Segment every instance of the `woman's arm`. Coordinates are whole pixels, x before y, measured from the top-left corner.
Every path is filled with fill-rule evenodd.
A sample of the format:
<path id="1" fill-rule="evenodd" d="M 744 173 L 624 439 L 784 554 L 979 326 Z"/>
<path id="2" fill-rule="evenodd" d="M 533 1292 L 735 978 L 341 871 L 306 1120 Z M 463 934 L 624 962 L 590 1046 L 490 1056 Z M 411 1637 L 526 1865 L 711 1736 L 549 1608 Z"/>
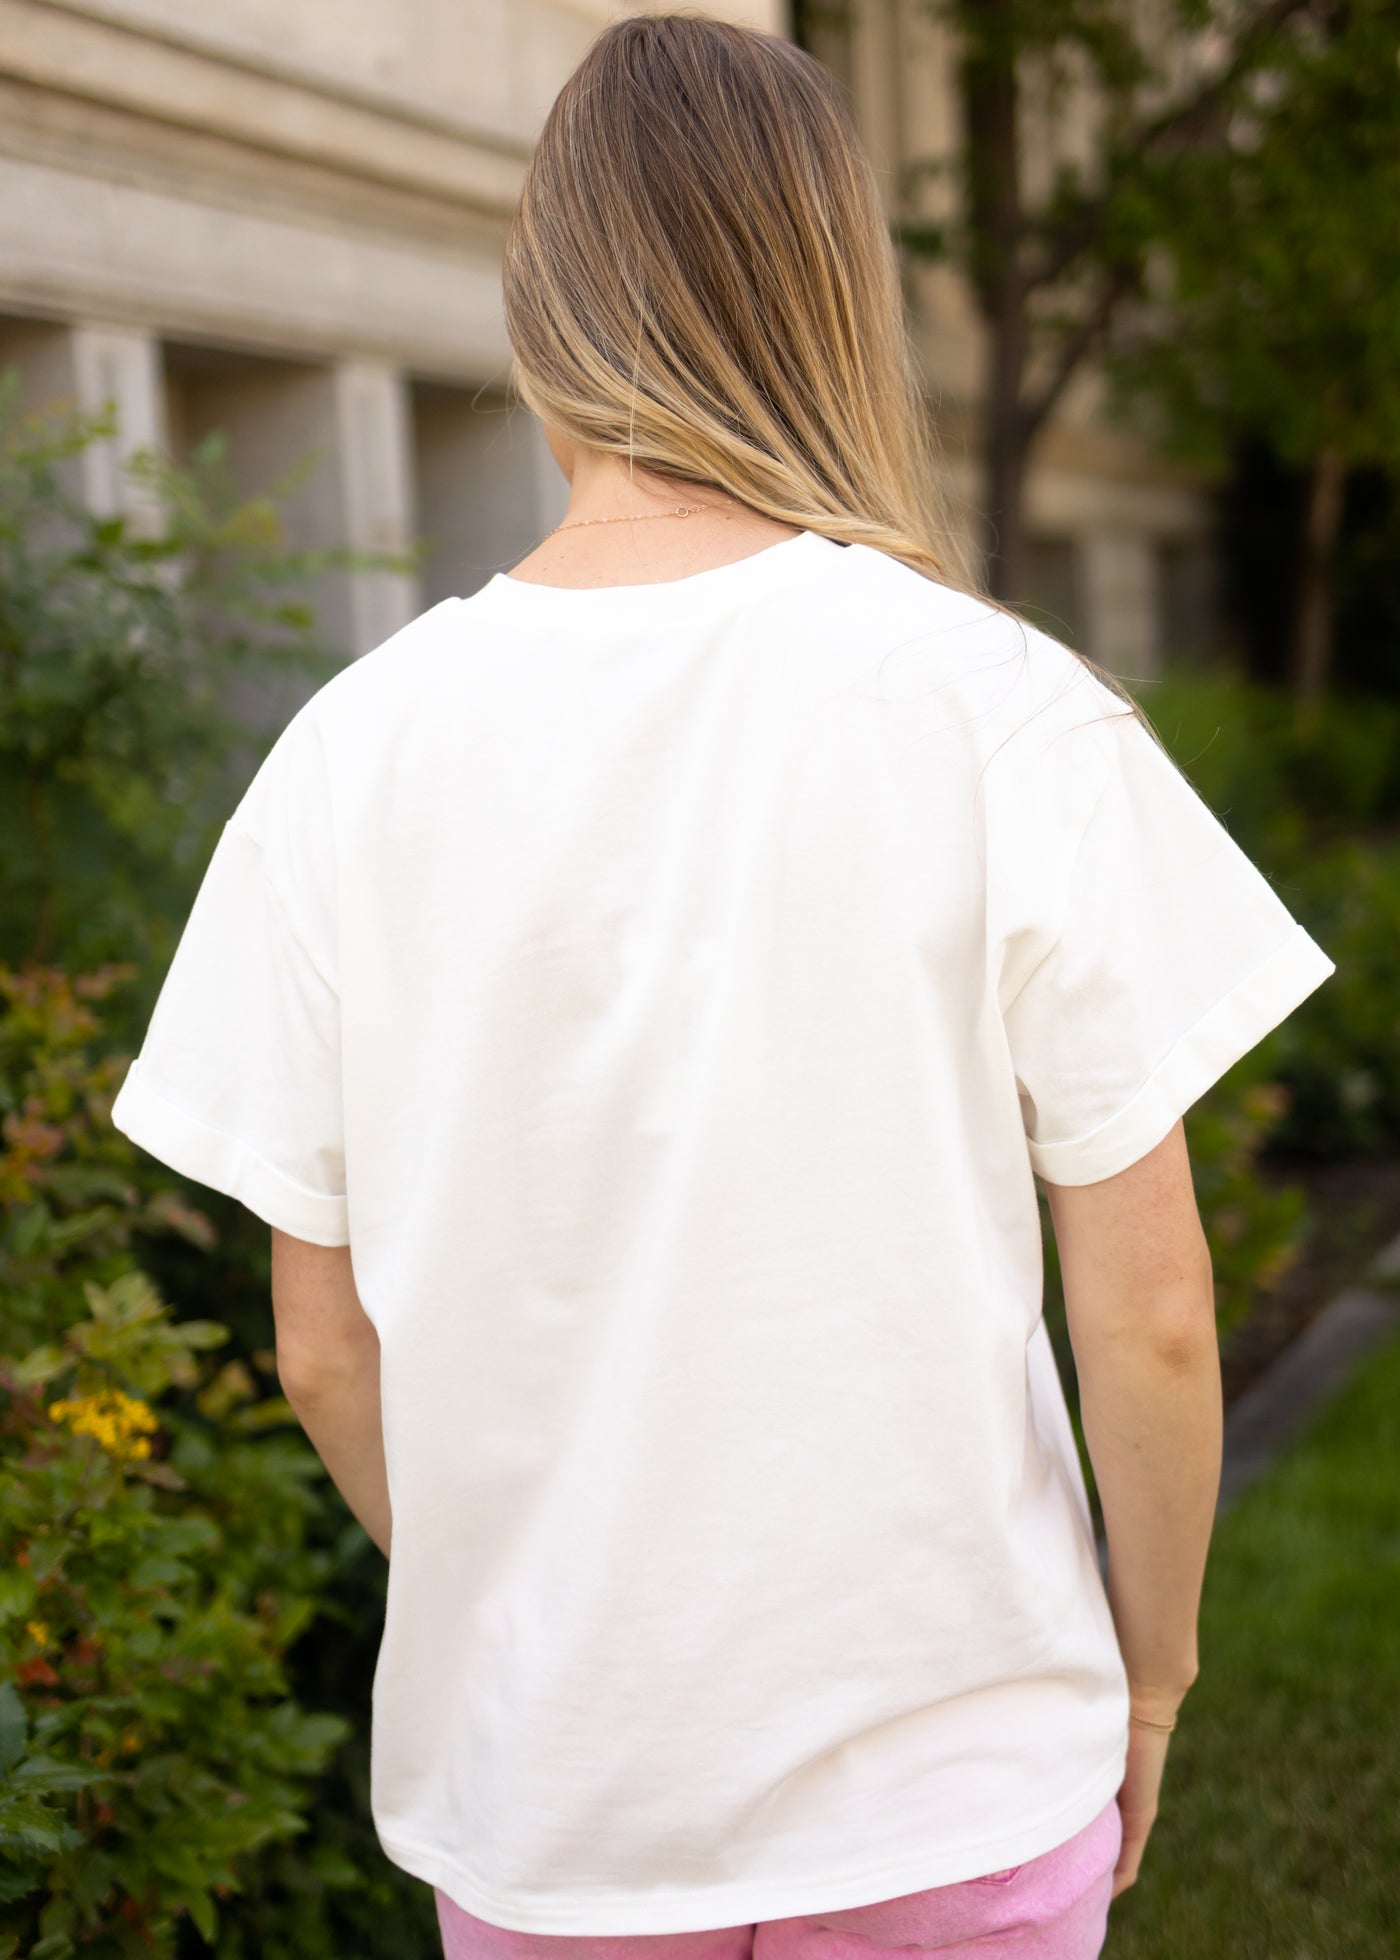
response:
<path id="1" fill-rule="evenodd" d="M 1088 1185 L 1046 1187 L 1059 1255 L 1085 1435 L 1099 1493 L 1108 1545 L 1108 1593 L 1136 1712 L 1152 1721 L 1169 1722 L 1197 1673 L 1197 1615 L 1220 1481 L 1222 1428 L 1221 1386 L 1212 1265 L 1195 1198 L 1183 1126 L 1179 1120 L 1159 1145 L 1122 1173 Z M 1167 1739 L 1132 1725 L 1123 1792 L 1124 1844 L 1115 1879 L 1115 1894 L 1133 1882 L 1156 1812 Z"/>
<path id="2" fill-rule="evenodd" d="M 384 1555 L 390 1556 L 391 1518 L 383 1440 L 380 1395 L 380 1347 L 377 1332 L 364 1311 L 354 1284 L 349 1247 L 319 1247 L 272 1228 L 272 1284 L 278 1373 L 284 1393 L 349 1508 Z"/>

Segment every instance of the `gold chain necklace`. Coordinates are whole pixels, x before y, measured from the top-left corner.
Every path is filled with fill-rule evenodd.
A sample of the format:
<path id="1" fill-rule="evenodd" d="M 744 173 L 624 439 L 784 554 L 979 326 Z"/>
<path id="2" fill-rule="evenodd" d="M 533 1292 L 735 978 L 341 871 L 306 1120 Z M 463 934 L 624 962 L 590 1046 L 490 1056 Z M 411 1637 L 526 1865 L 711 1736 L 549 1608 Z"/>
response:
<path id="1" fill-rule="evenodd" d="M 650 518 L 684 517 L 696 512 L 717 507 L 709 504 L 677 505 L 671 510 L 633 515 L 627 514 L 583 520 L 575 520 L 555 526 L 547 536 L 566 528 L 575 528 L 585 525 L 621 521 L 646 521 Z"/>

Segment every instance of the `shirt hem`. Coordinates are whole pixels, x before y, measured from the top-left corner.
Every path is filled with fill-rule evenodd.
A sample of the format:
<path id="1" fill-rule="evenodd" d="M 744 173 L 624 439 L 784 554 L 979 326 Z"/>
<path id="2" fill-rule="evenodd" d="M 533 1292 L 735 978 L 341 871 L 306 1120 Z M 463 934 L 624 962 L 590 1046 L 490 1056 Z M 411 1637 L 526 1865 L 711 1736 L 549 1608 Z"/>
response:
<path id="1" fill-rule="evenodd" d="M 1131 1165 L 1163 1139 L 1181 1115 L 1240 1058 L 1245 1055 L 1336 970 L 1335 964 L 1300 924 L 1267 959 L 1233 987 L 1178 1041 L 1124 1108 L 1085 1137 L 1057 1142 L 1027 1141 L 1032 1168 L 1047 1182 L 1070 1186 L 1102 1180 Z"/>
<path id="2" fill-rule="evenodd" d="M 849 1909 L 985 1876 L 1053 1851 L 1095 1820 L 1121 1789 L 1125 1757 L 1122 1749 L 1072 1801 L 1033 1826 L 996 1841 L 846 1875 L 771 1882 L 742 1880 L 701 1890 L 597 1891 L 546 1902 L 490 1891 L 444 1854 L 377 1825 L 379 1844 L 392 1863 L 443 1892 L 466 1912 L 500 1928 L 538 1933 L 595 1936 L 651 1935 L 711 1930 Z"/>
<path id="3" fill-rule="evenodd" d="M 113 1126 L 169 1168 L 236 1199 L 268 1224 L 312 1244 L 334 1247 L 349 1244 L 348 1207 L 344 1196 L 312 1192 L 291 1179 L 240 1140 L 197 1119 L 165 1099 L 141 1075 L 139 1057 L 133 1060 L 111 1109 Z"/>

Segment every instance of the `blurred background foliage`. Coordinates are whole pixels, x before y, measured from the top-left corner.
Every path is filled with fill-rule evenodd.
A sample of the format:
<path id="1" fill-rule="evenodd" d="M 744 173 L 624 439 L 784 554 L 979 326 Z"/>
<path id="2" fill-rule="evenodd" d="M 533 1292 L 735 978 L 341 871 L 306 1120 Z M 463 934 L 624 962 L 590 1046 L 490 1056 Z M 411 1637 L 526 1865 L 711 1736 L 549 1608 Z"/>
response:
<path id="1" fill-rule="evenodd" d="M 348 553 L 291 553 L 281 541 L 276 504 L 291 482 L 250 500 L 233 491 L 222 438 L 208 438 L 185 470 L 150 452 L 132 461 L 146 504 L 138 518 L 94 515 L 74 496 L 68 466 L 81 449 L 115 433 L 111 412 L 62 416 L 20 413 L 18 373 L 0 376 L 0 957 L 88 965 L 133 957 L 144 974 L 174 952 L 170 937 L 227 815 L 228 788 L 255 765 L 259 738 L 240 718 L 235 687 L 239 674 L 296 671 L 314 687 L 342 663 L 318 644 L 304 587 L 317 570 L 354 561 Z"/>
<path id="2" fill-rule="evenodd" d="M 367 1708 L 384 1609 L 386 1563 L 342 1502 L 276 1385 L 267 1228 L 230 1199 L 174 1178 L 111 1126 L 110 1110 L 223 821 L 271 739 L 238 715 L 231 675 L 292 669 L 316 684 L 336 670 L 297 591 L 308 572 L 368 555 L 287 553 L 280 546 L 276 496 L 238 502 L 213 441 L 184 473 L 155 458 L 137 459 L 155 522 L 94 519 L 67 495 L 63 463 L 111 430 L 107 417 L 22 421 L 8 393 L 0 443 L 0 1399 L 0 1953 L 45 1960 L 212 1953 L 224 1960 L 396 1955 L 437 1938 L 431 1891 L 383 1858 L 369 1817 Z"/>

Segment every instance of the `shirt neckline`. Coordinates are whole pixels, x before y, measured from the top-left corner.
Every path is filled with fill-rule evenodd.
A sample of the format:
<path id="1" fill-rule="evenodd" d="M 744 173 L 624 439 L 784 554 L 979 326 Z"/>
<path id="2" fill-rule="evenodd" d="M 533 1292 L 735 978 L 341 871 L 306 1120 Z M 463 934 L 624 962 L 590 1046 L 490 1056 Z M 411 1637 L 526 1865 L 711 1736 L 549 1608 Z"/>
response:
<path id="1" fill-rule="evenodd" d="M 741 558 L 675 579 L 593 587 L 555 586 L 512 578 L 502 570 L 495 573 L 479 591 L 516 604 L 549 607 L 571 605 L 590 609 L 606 605 L 633 607 L 671 603 L 688 604 L 713 594 L 759 589 L 780 578 L 820 551 L 839 546 L 819 533 L 802 528 L 796 534 Z"/>

